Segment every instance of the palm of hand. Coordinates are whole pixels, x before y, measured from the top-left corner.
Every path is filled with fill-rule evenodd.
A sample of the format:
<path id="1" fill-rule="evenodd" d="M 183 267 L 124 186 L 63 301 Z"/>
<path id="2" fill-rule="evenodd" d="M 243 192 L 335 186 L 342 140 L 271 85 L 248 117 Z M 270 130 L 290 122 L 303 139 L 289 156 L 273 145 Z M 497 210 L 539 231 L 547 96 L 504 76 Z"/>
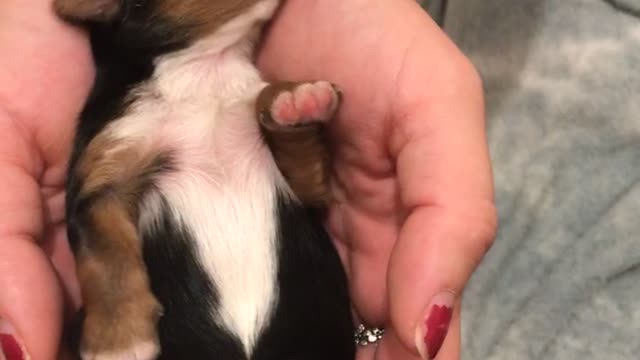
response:
<path id="1" fill-rule="evenodd" d="M 407 193 L 401 189 L 411 182 L 398 175 L 406 135 L 420 127 L 400 126 L 399 122 L 410 117 L 414 109 L 422 109 L 425 103 L 413 94 L 423 99 L 439 102 L 432 86 L 415 92 L 416 83 L 411 81 L 417 68 L 420 76 L 433 79 L 433 83 L 443 85 L 437 75 L 419 73 L 442 59 L 442 54 L 456 53 L 442 35 L 415 46 L 426 20 L 412 1 L 288 0 L 281 17 L 274 25 L 258 62 L 267 75 L 279 79 L 326 79 L 341 85 L 347 100 L 332 128 L 335 142 L 335 178 L 333 185 L 337 204 L 330 210 L 329 229 L 335 238 L 349 274 L 356 312 L 370 324 L 388 325 L 399 317 L 390 310 L 387 267 L 397 251 L 404 219 L 423 200 L 421 191 Z M 0 171 L 13 174 L 0 192 L 0 197 L 10 199 L 9 209 L 17 210 L 4 220 L 12 226 L 8 230 L 0 226 L 0 234 L 18 234 L 0 246 L 0 256 L 10 262 L 0 262 L 0 274 L 17 273 L 14 277 L 0 277 L 0 288 L 30 289 L 29 284 L 38 284 L 37 296 L 28 290 L 0 298 L 0 313 L 6 314 L 10 303 L 13 308 L 10 314 L 29 314 L 32 319 L 9 319 L 14 324 L 22 324 L 17 332 L 29 335 L 24 338 L 28 349 L 34 358 L 48 358 L 57 344 L 52 340 L 58 338 L 62 297 L 55 274 L 61 279 L 72 306 L 78 304 L 73 262 L 67 249 L 64 235 L 64 204 L 63 203 L 66 162 L 70 148 L 74 121 L 87 94 L 92 75 L 87 41 L 77 32 L 64 26 L 51 15 L 47 0 L 34 1 L 30 8 L 12 3 L 20 0 L 10 0 L 2 5 L 15 10 L 0 24 L 0 44 L 22 56 L 0 58 L 0 79 L 10 79 L 8 86 L 0 89 L 0 130 L 16 135 L 10 143 L 0 143 L 0 154 L 9 154 L 6 161 L 0 158 Z M 415 351 L 399 350 L 400 342 L 390 336 L 378 350 L 378 358 L 415 358 Z M 407 281 L 421 281 L 419 273 L 410 274 L 410 267 L 423 259 L 402 259 L 404 265 L 396 265 L 393 271 L 407 274 Z M 386 11 L 392 6 L 417 8 L 398 12 L 397 14 L 415 14 L 402 19 L 387 16 Z M 431 59 L 425 54 L 414 56 L 425 48 L 435 49 L 432 64 L 416 64 L 409 60 L 416 57 L 419 61 Z M 398 330 L 403 345 L 411 347 L 413 327 Z M 360 358 L 373 358 L 373 347 L 359 354 Z M 41 239 L 44 250 L 23 239 Z M 455 343 L 446 358 L 455 358 Z M 4 38 L 2 34 L 18 31 L 18 35 Z M 16 311 L 15 304 L 20 304 L 24 311 Z M 11 256 L 3 256 L 2 251 L 11 251 Z M 464 194 L 484 198 L 485 194 Z M 478 187 L 485 189 L 491 186 L 481 183 Z M 404 160 L 410 167 L 413 159 Z M 12 192 L 4 197 L 2 191 Z"/>
<path id="2" fill-rule="evenodd" d="M 290 1 L 271 32 L 259 62 L 266 74 L 275 78 L 296 79 L 328 79 L 343 88 L 346 100 L 337 119 L 332 124 L 334 147 L 334 177 L 332 187 L 336 202 L 330 210 L 328 225 L 340 251 L 349 276 L 352 297 L 357 316 L 367 324 L 387 327 L 387 334 L 379 346 L 360 349 L 358 359 L 416 359 L 415 330 L 420 323 L 430 296 L 444 288 L 459 292 L 491 243 L 495 226 L 491 172 L 484 138 L 482 97 L 477 76 L 467 60 L 413 1 L 342 1 L 338 0 Z M 453 323 L 438 359 L 455 359 L 459 357 L 459 308 L 456 308 Z"/>
<path id="3" fill-rule="evenodd" d="M 426 298 L 417 298 L 410 290 L 429 288 L 426 263 L 438 254 L 424 254 L 432 244 L 422 244 L 416 231 L 428 231 L 429 221 L 414 214 L 421 209 L 423 214 L 439 216 L 438 207 L 477 199 L 481 209 L 491 213 L 491 179 L 481 139 L 459 153 L 447 154 L 451 145 L 447 127 L 440 124 L 457 115 L 449 108 L 461 95 L 469 94 L 476 117 L 468 121 L 481 120 L 480 98 L 470 89 L 457 88 L 471 73 L 446 73 L 469 69 L 464 58 L 417 6 L 413 1 L 349 1 L 290 1 L 278 23 L 273 28 L 259 63 L 267 74 L 275 78 L 326 79 L 338 84 L 344 92 L 346 101 L 332 127 L 334 146 L 334 174 L 333 189 L 336 202 L 330 210 L 328 225 L 340 251 L 350 279 L 351 293 L 357 315 L 367 324 L 387 327 L 387 335 L 379 347 L 361 349 L 358 359 L 418 359 L 414 344 L 414 332 Z M 448 341 L 439 359 L 456 359 L 459 351 L 457 315 Z M 446 176 L 472 171 L 476 173 L 459 189 L 477 189 L 465 194 L 454 194 L 455 186 L 445 186 Z M 484 249 L 481 240 L 470 248 L 469 264 L 461 264 L 459 273 L 469 272 Z M 478 155 L 478 165 L 461 158 L 469 153 Z M 482 134 L 483 121 L 477 121 L 469 130 Z M 412 216 L 423 224 L 404 227 L 405 221 Z M 479 232 L 491 233 L 490 225 Z M 465 215 L 474 224 L 474 215 Z M 445 284 L 456 289 L 457 284 Z M 459 161 L 459 168 L 452 162 Z"/>
<path id="4" fill-rule="evenodd" d="M 91 78 L 90 56 L 81 34 L 63 25 L 53 17 L 48 7 L 49 1 L 39 0 L 26 5 L 19 0 L 10 0 L 2 3 L 0 10 L 3 19 L 0 23 L 0 46 L 7 55 L 0 58 L 0 77 L 4 81 L 0 89 L 0 127 L 4 136 L 0 146 L 0 171 L 3 183 L 0 198 L 7 201 L 0 205 L 6 215 L 0 229 L 2 240 L 0 247 L 0 288 L 11 290 L 0 296 L 0 314 L 8 314 L 10 323 L 16 324 L 18 334 L 25 334 L 25 344 L 34 358 L 49 358 L 57 352 L 55 339 L 59 337 L 63 299 L 56 273 L 50 263 L 61 266 L 58 275 L 65 280 L 73 279 L 73 267 L 65 247 L 63 224 L 64 210 L 64 190 L 66 160 L 71 141 L 73 121 L 87 93 Z M 35 245 L 36 240 L 40 242 L 41 248 Z M 64 283 L 71 286 L 70 281 Z"/>
<path id="5" fill-rule="evenodd" d="M 267 74 L 279 78 L 299 80 L 327 79 L 337 84 L 344 92 L 346 100 L 339 117 L 332 125 L 332 138 L 334 142 L 334 176 L 332 187 L 336 203 L 330 211 L 329 228 L 338 246 L 354 286 L 352 290 L 356 297 L 358 311 L 370 321 L 381 324 L 385 321 L 383 311 L 385 304 L 384 288 L 386 264 L 398 231 L 397 206 L 397 181 L 394 174 L 394 164 L 387 150 L 395 86 L 394 80 L 401 66 L 403 50 L 408 40 L 401 38 L 392 48 L 381 52 L 379 42 L 387 42 L 385 29 L 377 28 L 368 16 L 377 15 L 371 2 L 363 1 L 342 2 L 318 1 L 309 7 L 309 2 L 291 1 L 283 14 L 281 21 L 273 28 L 259 63 Z"/>

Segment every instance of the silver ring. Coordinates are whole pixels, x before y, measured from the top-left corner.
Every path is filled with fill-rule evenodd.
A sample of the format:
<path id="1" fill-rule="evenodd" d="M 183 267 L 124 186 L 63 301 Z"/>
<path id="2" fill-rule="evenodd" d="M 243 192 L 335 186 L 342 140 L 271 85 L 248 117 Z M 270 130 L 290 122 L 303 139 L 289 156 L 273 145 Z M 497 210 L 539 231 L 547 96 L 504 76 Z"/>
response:
<path id="1" fill-rule="evenodd" d="M 356 345 L 362 346 L 366 346 L 371 344 L 375 344 L 381 340 L 384 334 L 384 328 L 368 328 L 361 324 L 357 328 L 354 333 L 354 337 Z"/>

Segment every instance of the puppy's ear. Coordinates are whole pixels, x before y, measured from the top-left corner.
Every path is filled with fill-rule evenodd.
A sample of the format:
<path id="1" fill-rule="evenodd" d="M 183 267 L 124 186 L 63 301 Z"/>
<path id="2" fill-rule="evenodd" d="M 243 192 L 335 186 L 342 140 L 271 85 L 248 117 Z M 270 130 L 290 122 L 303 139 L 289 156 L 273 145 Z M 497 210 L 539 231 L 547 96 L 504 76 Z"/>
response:
<path id="1" fill-rule="evenodd" d="M 54 8 L 57 14 L 63 18 L 68 20 L 83 21 L 91 21 L 106 22 L 114 19 L 121 9 L 123 0 L 54 0 Z"/>

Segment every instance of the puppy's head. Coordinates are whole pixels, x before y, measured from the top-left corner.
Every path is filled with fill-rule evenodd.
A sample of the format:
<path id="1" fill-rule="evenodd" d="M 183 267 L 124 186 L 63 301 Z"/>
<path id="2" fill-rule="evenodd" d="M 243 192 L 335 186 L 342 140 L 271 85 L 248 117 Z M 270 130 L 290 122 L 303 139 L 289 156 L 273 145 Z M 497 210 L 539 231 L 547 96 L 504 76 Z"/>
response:
<path id="1" fill-rule="evenodd" d="M 266 0 L 54 0 L 54 8 L 58 15 L 69 21 L 109 29 L 110 34 L 120 47 L 129 51 L 151 51 L 150 47 L 166 48 L 190 43 L 211 34 L 218 28 L 234 18 L 241 15 L 255 5 Z"/>

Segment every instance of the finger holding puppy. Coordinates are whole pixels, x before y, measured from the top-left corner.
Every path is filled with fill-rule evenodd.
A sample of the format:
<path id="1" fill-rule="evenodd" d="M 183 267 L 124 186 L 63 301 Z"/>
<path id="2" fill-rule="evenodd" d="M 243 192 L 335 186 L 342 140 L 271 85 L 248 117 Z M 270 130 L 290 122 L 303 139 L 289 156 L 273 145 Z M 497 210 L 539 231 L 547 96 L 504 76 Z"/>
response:
<path id="1" fill-rule="evenodd" d="M 0 6 L 0 75 L 0 211 L 3 215 L 0 225 L 0 343 L 5 359 L 55 359 L 58 350 L 63 318 L 63 307 L 73 291 L 73 265 L 64 246 L 66 240 L 59 230 L 64 213 L 63 204 L 64 170 L 70 146 L 75 117 L 87 95 L 93 75 L 89 50 L 85 35 L 60 21 L 54 14 L 51 0 L 2 0 Z"/>

